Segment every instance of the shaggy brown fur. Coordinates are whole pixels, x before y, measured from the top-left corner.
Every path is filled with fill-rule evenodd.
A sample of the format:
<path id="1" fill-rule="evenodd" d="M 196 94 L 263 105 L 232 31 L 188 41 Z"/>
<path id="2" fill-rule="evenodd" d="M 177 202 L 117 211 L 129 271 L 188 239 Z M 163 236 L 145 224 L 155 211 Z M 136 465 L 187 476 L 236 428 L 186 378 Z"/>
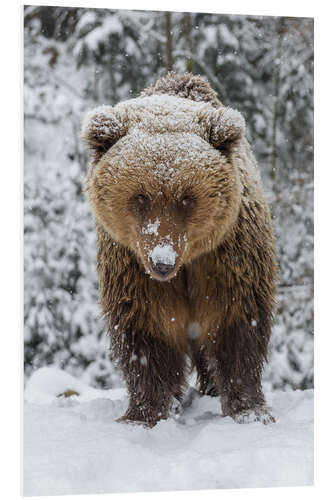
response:
<path id="1" fill-rule="evenodd" d="M 186 372 L 185 356 L 189 355 L 197 371 L 201 393 L 220 394 L 223 413 L 241 421 L 250 411 L 264 423 L 272 419 L 266 408 L 261 386 L 261 375 L 270 335 L 277 268 L 274 251 L 274 240 L 270 218 L 255 160 L 245 137 L 245 121 L 238 112 L 222 106 L 207 82 L 197 75 L 171 73 L 143 92 L 142 97 L 121 103 L 114 107 L 102 106 L 88 115 L 83 127 L 83 136 L 93 154 L 87 185 L 89 199 L 95 215 L 98 237 L 98 267 L 102 310 L 109 320 L 112 353 L 123 372 L 130 395 L 129 407 L 123 419 L 153 425 L 161 418 L 167 418 L 174 397 L 181 398 Z M 168 249 L 168 255 L 157 252 Z"/>

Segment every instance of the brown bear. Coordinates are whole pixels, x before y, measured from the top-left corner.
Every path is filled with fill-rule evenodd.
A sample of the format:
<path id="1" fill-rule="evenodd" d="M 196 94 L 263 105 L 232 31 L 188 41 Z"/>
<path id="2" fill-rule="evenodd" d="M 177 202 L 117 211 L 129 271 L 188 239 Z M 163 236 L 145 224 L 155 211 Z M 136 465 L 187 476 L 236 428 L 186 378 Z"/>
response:
<path id="1" fill-rule="evenodd" d="M 271 220 L 255 159 L 245 136 L 245 121 L 240 113 L 222 104 L 206 80 L 188 73 L 182 74 L 170 73 L 135 98 L 112 106 L 102 106 L 89 113 L 83 124 L 83 138 L 93 154 L 87 181 L 87 192 L 94 214 L 98 237 L 97 267 L 99 275 L 102 310 L 108 319 L 111 341 L 111 353 L 123 373 L 129 392 L 129 407 L 122 420 L 140 422 L 152 427 L 159 419 L 167 419 L 174 398 L 182 399 L 189 359 L 197 371 L 199 388 L 202 394 L 220 395 L 223 414 L 242 422 L 252 417 L 265 423 L 274 420 L 266 407 L 261 385 L 261 376 L 270 336 L 277 269 Z"/>

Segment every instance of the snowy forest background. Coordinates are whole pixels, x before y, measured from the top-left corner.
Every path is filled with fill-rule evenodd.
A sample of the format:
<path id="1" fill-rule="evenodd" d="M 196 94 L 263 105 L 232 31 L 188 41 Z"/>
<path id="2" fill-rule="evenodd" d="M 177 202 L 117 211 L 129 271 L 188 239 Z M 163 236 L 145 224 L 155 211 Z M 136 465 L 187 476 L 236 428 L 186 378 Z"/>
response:
<path id="1" fill-rule="evenodd" d="M 99 310 L 97 279 L 95 268 L 95 236 L 93 220 L 83 190 L 88 161 L 79 138 L 82 117 L 87 110 L 102 103 L 111 104 L 139 95 L 140 90 L 171 69 L 178 71 L 188 70 L 207 77 L 223 103 L 241 111 L 247 120 L 248 136 L 259 163 L 274 222 L 280 270 L 275 324 L 272 336 L 270 362 L 265 372 L 264 383 L 266 389 L 313 387 L 313 19 L 221 15 L 217 14 L 179 13 L 52 7 L 25 6 L 24 11 L 24 263 L 25 374 L 27 378 L 37 368 L 50 364 L 62 368 L 89 384 L 101 388 L 122 386 L 122 381 L 109 360 L 107 331 Z"/>

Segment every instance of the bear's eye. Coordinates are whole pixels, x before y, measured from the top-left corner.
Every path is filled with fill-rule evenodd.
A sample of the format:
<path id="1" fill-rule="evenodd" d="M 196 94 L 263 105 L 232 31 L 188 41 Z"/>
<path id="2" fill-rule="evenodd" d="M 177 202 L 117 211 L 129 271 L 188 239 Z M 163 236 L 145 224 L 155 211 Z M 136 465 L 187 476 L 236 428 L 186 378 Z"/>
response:
<path id="1" fill-rule="evenodd" d="M 143 194 L 139 194 L 130 199 L 131 204 L 136 211 L 140 212 L 144 212 L 148 207 L 150 203 L 150 198 L 147 196 Z"/>
<path id="2" fill-rule="evenodd" d="M 146 196 L 141 194 L 136 196 L 136 201 L 139 206 L 143 206 L 149 203 L 149 198 Z"/>
<path id="3" fill-rule="evenodd" d="M 193 196 L 189 195 L 184 195 L 179 201 L 179 206 L 182 211 L 188 213 L 192 212 L 194 210 L 196 203 L 196 202 Z"/>

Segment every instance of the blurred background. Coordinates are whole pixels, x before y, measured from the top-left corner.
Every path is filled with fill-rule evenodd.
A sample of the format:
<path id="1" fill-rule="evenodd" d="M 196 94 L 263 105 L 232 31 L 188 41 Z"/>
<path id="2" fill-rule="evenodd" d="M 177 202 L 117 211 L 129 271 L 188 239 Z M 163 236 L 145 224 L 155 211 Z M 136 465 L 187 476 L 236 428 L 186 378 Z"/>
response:
<path id="1" fill-rule="evenodd" d="M 181 72 L 187 70 L 207 77 L 223 103 L 241 111 L 247 120 L 247 135 L 258 160 L 273 219 L 280 270 L 275 323 L 270 348 L 270 362 L 264 374 L 265 390 L 313 387 L 313 19 L 241 16 L 206 14 L 26 6 L 24 12 L 24 266 L 25 377 L 41 366 L 52 365 L 62 368 L 94 387 L 118 387 L 124 384 L 109 359 L 107 329 L 100 312 L 95 264 L 95 236 L 93 219 L 83 189 L 89 161 L 80 141 L 80 124 L 85 112 L 98 104 L 111 104 L 137 96 L 142 89 L 170 70 Z"/>

